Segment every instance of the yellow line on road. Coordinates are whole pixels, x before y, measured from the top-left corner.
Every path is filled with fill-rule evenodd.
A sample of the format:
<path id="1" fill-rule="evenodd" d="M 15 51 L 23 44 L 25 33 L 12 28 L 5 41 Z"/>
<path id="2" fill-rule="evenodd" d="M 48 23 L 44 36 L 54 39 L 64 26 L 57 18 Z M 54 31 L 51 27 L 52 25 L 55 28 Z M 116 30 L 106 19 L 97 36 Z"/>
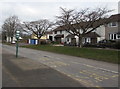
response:
<path id="1" fill-rule="evenodd" d="M 111 75 L 111 76 L 104 74 L 99 74 L 95 72 L 86 70 L 83 70 L 78 73 L 85 74 L 87 76 L 93 77 L 94 79 L 98 81 L 102 81 L 107 79 L 111 79 L 112 77 L 118 77 L 118 75 L 114 74 L 116 75 Z M 113 79 L 112 80 L 116 81 L 117 80 Z"/>
<path id="2" fill-rule="evenodd" d="M 79 82 L 85 86 L 85 87 L 95 87 L 99 89 L 105 89 L 97 85 L 94 85 L 92 81 L 82 80 L 84 79 L 77 78 L 73 75 L 63 72 L 61 72 L 59 69 L 60 72 L 66 75 L 69 77 L 70 77 L 75 80 Z M 86 85 L 87 85 L 88 86 L 86 86 Z"/>

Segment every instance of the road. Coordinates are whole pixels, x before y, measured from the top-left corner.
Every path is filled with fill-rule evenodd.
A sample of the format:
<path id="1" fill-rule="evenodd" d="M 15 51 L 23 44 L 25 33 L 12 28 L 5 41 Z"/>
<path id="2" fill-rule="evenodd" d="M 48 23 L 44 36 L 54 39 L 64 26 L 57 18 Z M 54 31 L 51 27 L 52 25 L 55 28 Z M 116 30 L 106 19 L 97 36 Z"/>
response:
<path id="1" fill-rule="evenodd" d="M 20 55 L 17 59 L 15 56 L 16 55 L 13 55 L 7 51 L 3 49 L 2 53 L 3 55 L 2 67 L 3 71 L 2 71 L 3 73 L 2 78 L 3 76 L 2 81 L 2 87 L 84 87 L 77 81 L 76 81 L 69 77 L 49 67 L 43 64 L 33 60 L 25 58 L 26 57 L 20 57 Z"/>
<path id="2" fill-rule="evenodd" d="M 83 58 L 70 56 L 59 54 L 49 52 L 41 51 L 25 48 L 19 48 L 19 54 L 20 56 L 28 58 L 36 61 L 46 65 L 62 73 L 75 80 L 79 82 L 83 85 L 87 87 L 98 87 L 98 88 L 102 87 L 104 89 L 106 87 L 118 87 L 118 75 L 119 77 L 118 69 L 118 65 L 116 64 L 114 64 L 103 62 L 92 60 L 87 59 Z M 13 46 L 2 45 L 3 49 L 8 51 L 9 52 L 14 54 L 15 56 L 15 47 Z M 114 61 L 114 58 L 113 59 Z"/>

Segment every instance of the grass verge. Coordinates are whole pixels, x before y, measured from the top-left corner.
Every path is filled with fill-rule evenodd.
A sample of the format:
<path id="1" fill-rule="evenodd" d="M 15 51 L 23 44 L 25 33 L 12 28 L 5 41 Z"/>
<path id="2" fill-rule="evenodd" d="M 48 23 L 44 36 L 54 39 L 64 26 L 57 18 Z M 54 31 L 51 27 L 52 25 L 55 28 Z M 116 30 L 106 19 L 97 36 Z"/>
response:
<path id="1" fill-rule="evenodd" d="M 21 46 L 23 47 L 35 49 L 39 50 L 52 52 L 57 53 L 68 55 L 80 57 L 91 59 L 95 60 L 108 62 L 113 63 L 119 64 L 118 63 L 120 64 L 119 58 L 118 56 L 120 55 L 118 55 L 120 51 L 112 50 L 97 49 L 91 48 L 83 48 L 71 47 L 67 47 L 61 46 L 63 47 L 57 46 L 43 45 L 29 45 L 25 46 Z"/>

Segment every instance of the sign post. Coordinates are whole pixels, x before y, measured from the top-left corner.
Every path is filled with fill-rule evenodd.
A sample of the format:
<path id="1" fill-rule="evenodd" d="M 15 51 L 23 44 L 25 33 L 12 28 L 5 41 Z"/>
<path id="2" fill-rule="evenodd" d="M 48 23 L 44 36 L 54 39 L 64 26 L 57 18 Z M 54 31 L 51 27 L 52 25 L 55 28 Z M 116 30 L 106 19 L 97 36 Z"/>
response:
<path id="1" fill-rule="evenodd" d="M 16 32 L 16 59 L 18 56 L 18 43 L 20 32 L 18 29 Z"/>

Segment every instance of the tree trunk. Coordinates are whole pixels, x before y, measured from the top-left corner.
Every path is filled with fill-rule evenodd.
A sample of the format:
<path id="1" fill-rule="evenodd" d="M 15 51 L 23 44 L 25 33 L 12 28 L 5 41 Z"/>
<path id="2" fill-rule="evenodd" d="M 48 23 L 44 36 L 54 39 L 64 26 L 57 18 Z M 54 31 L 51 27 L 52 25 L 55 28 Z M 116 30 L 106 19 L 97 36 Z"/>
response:
<path id="1" fill-rule="evenodd" d="M 40 40 L 41 36 L 40 39 L 38 36 L 38 45 L 41 44 Z"/>
<path id="2" fill-rule="evenodd" d="M 11 44 L 13 41 L 13 37 L 11 37 Z"/>
<path id="3" fill-rule="evenodd" d="M 7 42 L 9 43 L 10 41 L 11 43 L 9 35 L 7 38 Z"/>
<path id="4" fill-rule="evenodd" d="M 82 41 L 82 37 L 80 35 L 79 40 L 79 45 L 78 45 L 81 49 L 83 46 Z"/>

